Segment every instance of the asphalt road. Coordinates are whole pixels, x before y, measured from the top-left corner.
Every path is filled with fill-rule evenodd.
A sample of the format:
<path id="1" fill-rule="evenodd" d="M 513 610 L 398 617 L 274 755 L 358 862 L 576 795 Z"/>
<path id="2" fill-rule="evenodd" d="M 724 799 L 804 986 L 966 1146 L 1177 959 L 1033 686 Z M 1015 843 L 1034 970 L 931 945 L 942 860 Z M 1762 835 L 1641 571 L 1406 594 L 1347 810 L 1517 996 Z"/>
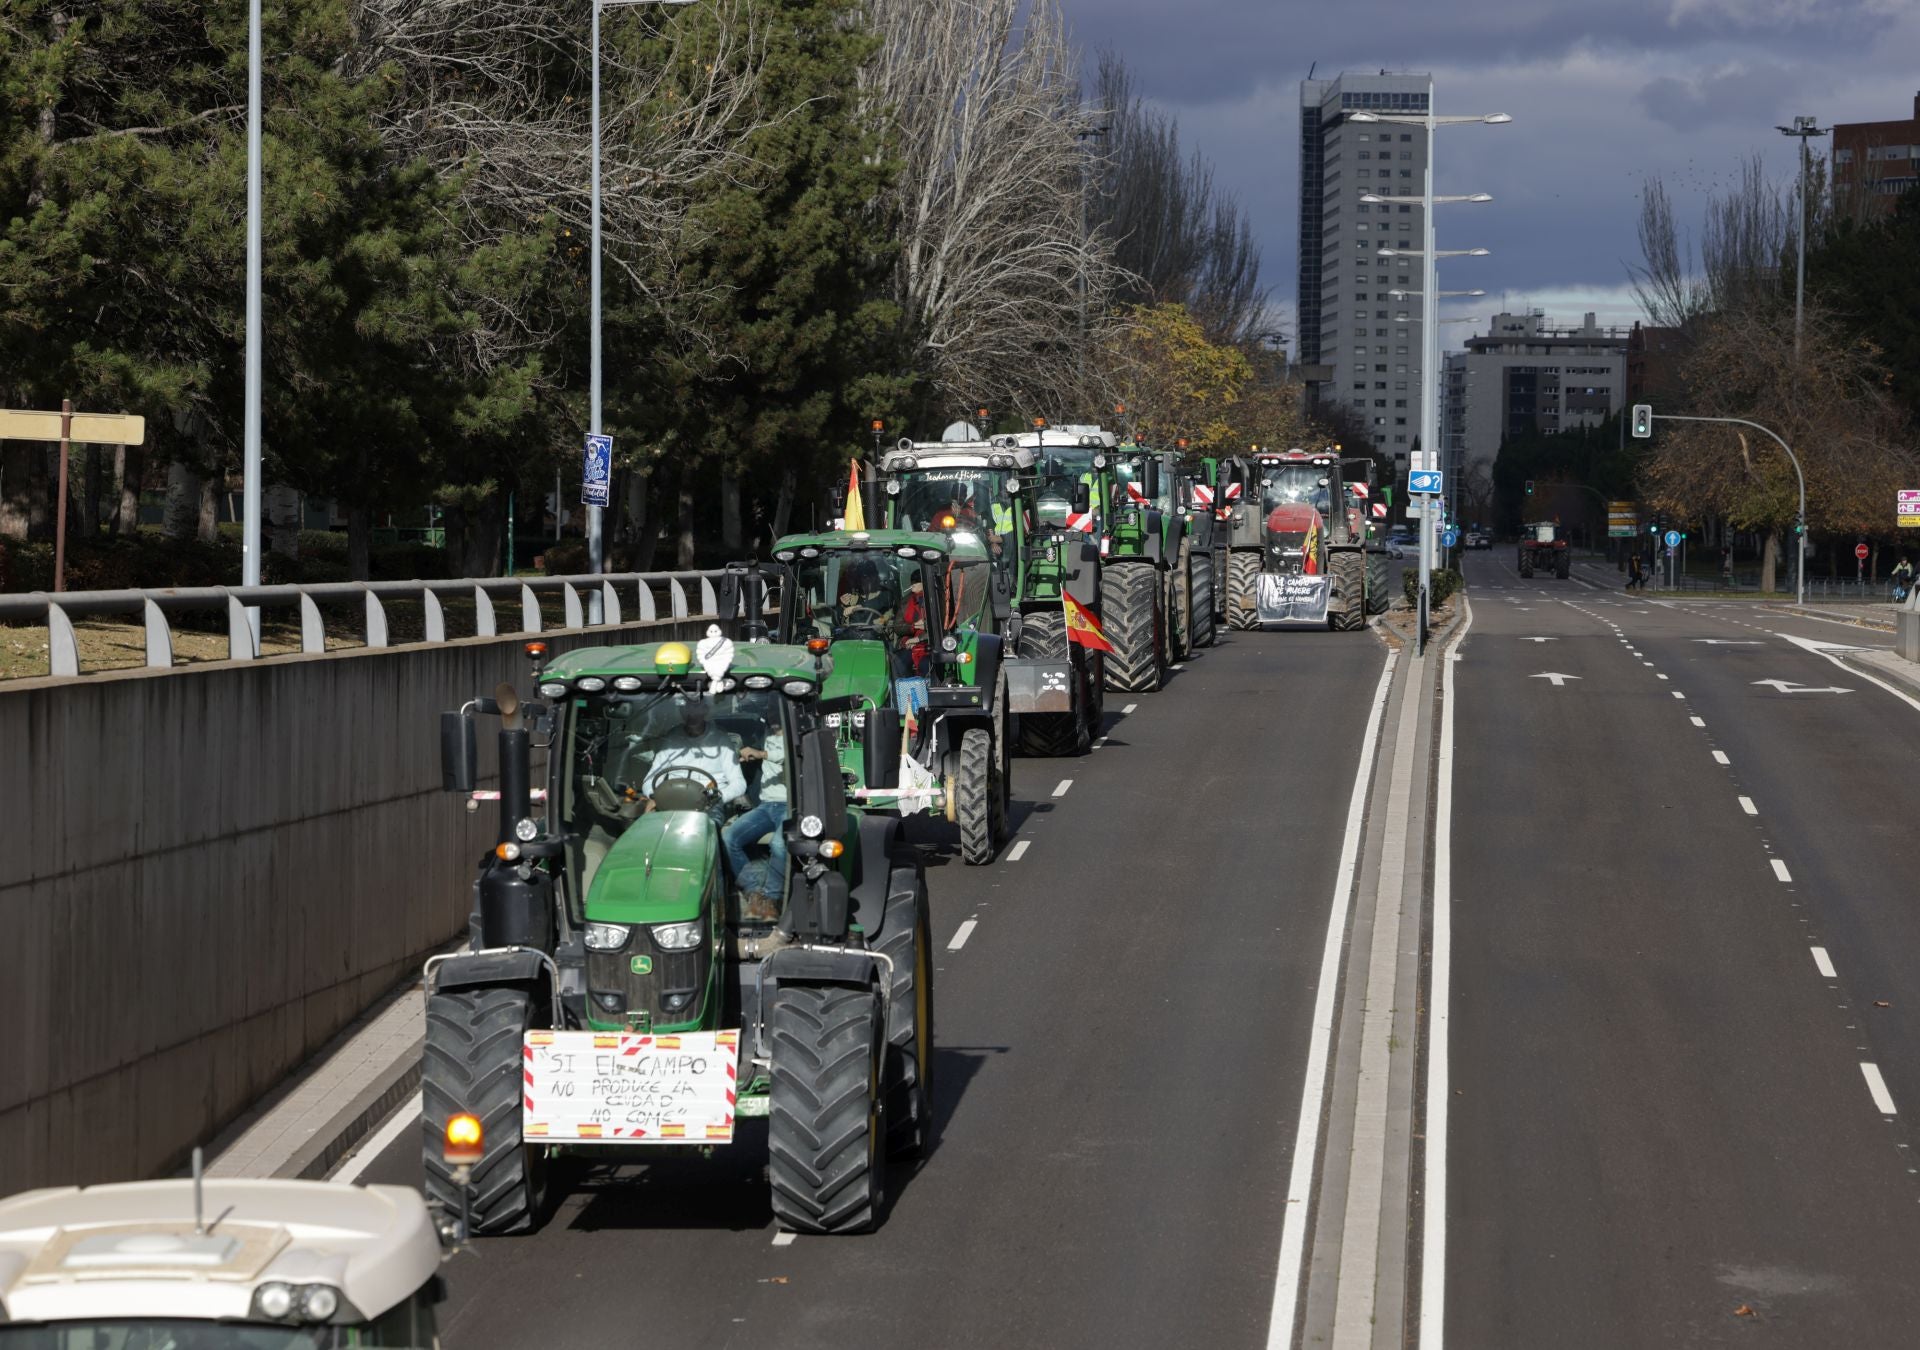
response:
<path id="1" fill-rule="evenodd" d="M 1385 652 L 1367 633 L 1237 634 L 1190 662 L 1160 695 L 1110 696 L 1108 738 L 1084 760 L 1017 762 L 1018 856 L 979 870 L 938 855 L 929 874 L 938 947 L 936 1107 L 943 1125 L 936 1150 L 911 1174 L 894 1173 L 892 1208 L 874 1235 L 777 1243 L 765 1195 L 763 1133 L 708 1161 L 684 1159 L 585 1177 L 538 1236 L 484 1241 L 451 1263 L 443 1333 L 450 1347 L 739 1346 L 1253 1346 L 1265 1343 L 1316 979 L 1357 751 Z M 360 1179 L 419 1184 L 418 1138 L 410 1129 L 369 1164 Z"/>
<path id="2" fill-rule="evenodd" d="M 1920 1104 L 1920 919 L 1913 906 L 1911 773 L 1920 744 L 1920 710 L 1779 635 L 1885 646 L 1885 636 L 1737 602 L 1666 604 L 1550 578 L 1521 583 L 1499 550 L 1468 560 L 1475 618 L 1457 669 L 1445 1337 L 1454 1346 L 1913 1345 L 1913 1255 L 1920 1250 L 1920 1186 L 1911 1121 Z"/>

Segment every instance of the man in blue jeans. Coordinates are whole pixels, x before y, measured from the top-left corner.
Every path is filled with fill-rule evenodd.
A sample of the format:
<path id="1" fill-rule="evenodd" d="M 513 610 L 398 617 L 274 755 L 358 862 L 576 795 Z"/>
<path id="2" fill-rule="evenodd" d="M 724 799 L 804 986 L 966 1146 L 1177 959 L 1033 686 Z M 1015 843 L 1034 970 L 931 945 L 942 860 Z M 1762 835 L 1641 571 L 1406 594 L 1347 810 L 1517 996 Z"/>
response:
<path id="1" fill-rule="evenodd" d="M 747 851 L 748 846 L 771 831 L 770 851 L 764 885 L 784 893 L 788 859 L 783 829 L 788 813 L 785 740 L 779 729 L 768 733 L 763 748 L 758 802 L 723 829 L 722 840 L 736 886 L 742 886 L 750 862 Z M 780 896 L 761 889 L 746 891 L 741 911 L 742 918 L 751 922 L 775 922 L 780 916 Z"/>

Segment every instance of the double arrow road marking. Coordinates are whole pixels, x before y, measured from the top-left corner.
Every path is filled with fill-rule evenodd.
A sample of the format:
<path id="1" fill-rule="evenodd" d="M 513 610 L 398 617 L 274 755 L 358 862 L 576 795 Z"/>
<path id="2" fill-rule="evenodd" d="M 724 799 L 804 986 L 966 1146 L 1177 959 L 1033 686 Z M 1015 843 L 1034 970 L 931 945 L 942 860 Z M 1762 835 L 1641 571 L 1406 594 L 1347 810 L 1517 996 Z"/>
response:
<path id="1" fill-rule="evenodd" d="M 1813 693 L 1832 693 L 1841 694 L 1853 692 L 1851 688 L 1833 686 L 1829 687 L 1811 687 L 1799 686 L 1792 681 L 1777 679 L 1752 681 L 1753 685 L 1772 687 L 1782 694 Z"/>

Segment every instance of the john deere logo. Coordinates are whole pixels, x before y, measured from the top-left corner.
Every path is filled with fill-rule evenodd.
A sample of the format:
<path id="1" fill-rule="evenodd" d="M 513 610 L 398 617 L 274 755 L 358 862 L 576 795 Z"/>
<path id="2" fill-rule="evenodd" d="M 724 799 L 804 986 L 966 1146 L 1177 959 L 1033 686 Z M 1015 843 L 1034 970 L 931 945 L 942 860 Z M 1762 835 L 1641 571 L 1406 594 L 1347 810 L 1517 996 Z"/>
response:
<path id="1" fill-rule="evenodd" d="M 630 959 L 630 968 L 632 973 L 640 975 L 650 974 L 653 968 L 653 963 L 650 955 L 636 955 Z"/>

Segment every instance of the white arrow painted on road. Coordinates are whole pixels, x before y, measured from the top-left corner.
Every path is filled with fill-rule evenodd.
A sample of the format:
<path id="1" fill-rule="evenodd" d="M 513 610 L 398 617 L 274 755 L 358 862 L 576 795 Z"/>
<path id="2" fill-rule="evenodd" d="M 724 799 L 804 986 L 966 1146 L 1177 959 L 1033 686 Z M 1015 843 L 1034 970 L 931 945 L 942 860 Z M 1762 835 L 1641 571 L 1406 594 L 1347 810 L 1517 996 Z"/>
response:
<path id="1" fill-rule="evenodd" d="M 1759 640 L 1700 639 L 1694 639 L 1695 642 L 1706 645 L 1762 645 Z"/>
<path id="2" fill-rule="evenodd" d="M 1549 679 L 1556 688 L 1562 687 L 1565 681 L 1582 679 L 1582 677 L 1554 672 L 1547 672 L 1534 675 L 1530 678 L 1542 678 Z"/>
<path id="3" fill-rule="evenodd" d="M 1851 688 L 1837 687 L 1804 687 L 1795 685 L 1792 681 L 1773 679 L 1751 682 L 1755 685 L 1774 687 L 1780 693 L 1787 694 L 1807 692 L 1830 693 L 1846 693 L 1853 692 Z"/>
<path id="4" fill-rule="evenodd" d="M 1773 635 L 1781 638 L 1805 650 L 1819 654 L 1856 652 L 1870 649 L 1858 646 L 1810 639 L 1787 633 L 1774 633 Z"/>

